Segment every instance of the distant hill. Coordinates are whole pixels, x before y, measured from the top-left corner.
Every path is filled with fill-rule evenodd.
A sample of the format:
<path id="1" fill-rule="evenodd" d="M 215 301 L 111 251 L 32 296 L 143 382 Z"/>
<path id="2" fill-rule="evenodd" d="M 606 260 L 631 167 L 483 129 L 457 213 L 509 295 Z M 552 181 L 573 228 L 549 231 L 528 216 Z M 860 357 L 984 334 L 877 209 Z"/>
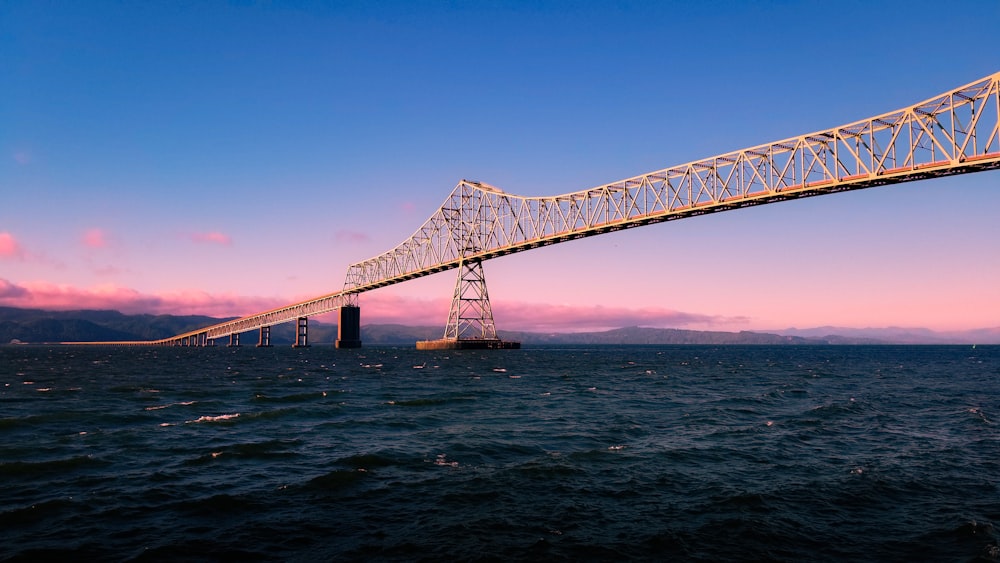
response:
<path id="1" fill-rule="evenodd" d="M 501 333 L 502 338 L 534 344 L 580 344 L 603 345 L 645 344 L 654 345 L 772 345 L 837 344 L 868 344 L 885 343 L 876 339 L 864 338 L 841 339 L 837 337 L 814 338 L 745 331 L 733 332 L 651 328 L 633 326 L 600 332 L 540 334 L 536 333 Z"/>
<path id="2" fill-rule="evenodd" d="M 0 344 L 16 339 L 26 342 L 152 340 L 164 338 L 226 320 L 205 316 L 139 315 L 125 315 L 117 311 L 99 310 L 53 311 L 0 307 Z"/>
<path id="3" fill-rule="evenodd" d="M 562 345 L 697 344 L 722 345 L 880 344 L 1000 344 L 1000 327 L 948 333 L 936 332 L 920 328 L 865 328 L 821 327 L 810 329 L 790 329 L 772 332 L 732 332 L 650 328 L 633 326 L 605 331 L 574 333 L 546 333 L 499 331 L 500 338 L 528 345 Z M 116 311 L 101 310 L 54 311 L 0 307 L 0 345 L 16 340 L 30 343 L 92 341 L 154 340 L 168 337 L 232 319 L 203 316 L 143 315 L 126 315 Z M 411 326 L 395 324 L 370 324 L 362 326 L 361 333 L 363 343 L 370 345 L 412 346 L 416 341 L 442 338 L 442 326 Z M 336 338 L 337 326 L 310 320 L 309 339 L 311 344 L 331 344 Z M 272 328 L 272 344 L 291 344 L 294 339 L 295 323 L 286 323 Z M 255 337 L 244 336 L 244 345 L 254 344 Z"/>
<path id="4" fill-rule="evenodd" d="M 116 311 L 99 310 L 53 311 L 0 307 L 0 343 L 8 343 L 15 340 L 28 343 L 95 341 L 152 340 L 164 338 L 228 320 L 205 316 L 125 315 Z M 635 327 L 627 327 L 607 331 L 579 333 L 543 333 L 500 331 L 501 339 L 519 341 L 526 345 L 551 345 L 706 344 L 719 345 L 742 344 L 772 345 L 819 344 L 868 344 L 885 342 L 871 337 L 793 336 L 744 331 L 740 332 L 700 331 Z M 441 338 L 444 330 L 440 327 L 383 324 L 362 326 L 361 334 L 364 344 L 411 346 L 417 341 Z M 311 321 L 309 327 L 309 339 L 312 344 L 330 344 L 336 339 L 337 326 Z M 294 339 L 294 324 L 289 323 L 272 328 L 273 344 L 290 344 Z M 244 345 L 254 344 L 244 337 Z"/>
<path id="5" fill-rule="evenodd" d="M 783 334 L 812 338 L 878 339 L 887 342 L 902 344 L 1000 344 L 1000 327 L 988 328 L 951 332 L 938 332 L 923 328 L 892 327 L 874 328 L 854 328 L 825 326 L 808 329 L 788 329 L 779 331 Z M 839 335 L 834 337 L 828 335 Z"/>

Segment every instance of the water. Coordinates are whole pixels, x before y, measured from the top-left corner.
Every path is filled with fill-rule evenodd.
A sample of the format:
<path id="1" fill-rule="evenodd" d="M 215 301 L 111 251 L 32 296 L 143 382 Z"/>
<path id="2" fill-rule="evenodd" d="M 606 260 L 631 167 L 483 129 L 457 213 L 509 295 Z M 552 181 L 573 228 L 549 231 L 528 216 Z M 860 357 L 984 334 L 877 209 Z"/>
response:
<path id="1" fill-rule="evenodd" d="M 696 560 L 999 561 L 1000 557 L 1000 347 L 638 347 L 429 352 L 393 348 L 149 349 L 0 346 L 0 560 L 81 559 L 158 561 L 277 560 Z"/>

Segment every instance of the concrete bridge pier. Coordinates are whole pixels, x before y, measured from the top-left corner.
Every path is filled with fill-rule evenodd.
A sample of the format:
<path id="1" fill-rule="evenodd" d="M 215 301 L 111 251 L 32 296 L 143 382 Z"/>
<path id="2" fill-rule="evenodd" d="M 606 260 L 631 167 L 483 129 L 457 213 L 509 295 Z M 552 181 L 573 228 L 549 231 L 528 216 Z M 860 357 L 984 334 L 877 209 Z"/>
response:
<path id="1" fill-rule="evenodd" d="M 297 320 L 297 327 L 295 341 L 293 347 L 297 348 L 302 347 L 309 347 L 308 340 L 308 317 L 299 317 Z"/>
<path id="2" fill-rule="evenodd" d="M 356 306 L 350 306 L 344 305 L 339 310 L 338 333 L 338 337 L 335 344 L 336 348 L 360 348 L 362 344 L 360 336 L 360 308 Z"/>
<path id="3" fill-rule="evenodd" d="M 259 339 L 257 347 L 271 347 L 270 331 L 271 327 L 269 326 L 261 326 L 259 333 Z"/>
<path id="4" fill-rule="evenodd" d="M 229 336 L 229 342 L 227 347 L 241 347 L 240 340 L 240 333 L 231 333 Z"/>

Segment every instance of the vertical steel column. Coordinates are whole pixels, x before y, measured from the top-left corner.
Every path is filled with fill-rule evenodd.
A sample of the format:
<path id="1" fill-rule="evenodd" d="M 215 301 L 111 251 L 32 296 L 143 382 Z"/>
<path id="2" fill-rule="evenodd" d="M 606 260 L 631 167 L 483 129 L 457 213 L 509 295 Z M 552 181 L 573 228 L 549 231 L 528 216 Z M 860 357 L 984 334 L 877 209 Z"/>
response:
<path id="1" fill-rule="evenodd" d="M 297 326 L 295 342 L 294 341 L 293 347 L 309 347 L 308 340 L 308 317 L 299 317 L 297 320 Z"/>
<path id="2" fill-rule="evenodd" d="M 257 347 L 271 347 L 270 332 L 271 326 L 261 326 L 259 334 L 259 339 Z"/>

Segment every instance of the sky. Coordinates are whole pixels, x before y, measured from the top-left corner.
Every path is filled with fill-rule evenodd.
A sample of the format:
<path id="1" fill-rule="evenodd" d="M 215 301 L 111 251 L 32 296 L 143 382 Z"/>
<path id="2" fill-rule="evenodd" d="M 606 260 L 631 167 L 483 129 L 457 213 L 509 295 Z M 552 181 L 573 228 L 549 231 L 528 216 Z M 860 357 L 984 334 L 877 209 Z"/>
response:
<path id="1" fill-rule="evenodd" d="M 390 2 L 0 2 L 0 306 L 52 309 L 113 308 L 127 313 L 243 315 L 341 290 L 349 265 L 380 254 L 408 238 L 439 207 L 461 178 L 482 181 L 528 197 L 563 194 L 730 151 L 832 127 L 907 106 L 999 71 L 1000 1 L 763 1 L 611 2 Z M 641 227 L 510 255 L 483 263 L 499 330 L 574 331 L 634 326 L 736 331 L 818 327 L 925 327 L 941 332 L 1000 327 L 1000 170 L 810 198 Z M 365 293 L 360 297 L 362 323 L 445 324 L 456 274 L 454 270 Z"/>

